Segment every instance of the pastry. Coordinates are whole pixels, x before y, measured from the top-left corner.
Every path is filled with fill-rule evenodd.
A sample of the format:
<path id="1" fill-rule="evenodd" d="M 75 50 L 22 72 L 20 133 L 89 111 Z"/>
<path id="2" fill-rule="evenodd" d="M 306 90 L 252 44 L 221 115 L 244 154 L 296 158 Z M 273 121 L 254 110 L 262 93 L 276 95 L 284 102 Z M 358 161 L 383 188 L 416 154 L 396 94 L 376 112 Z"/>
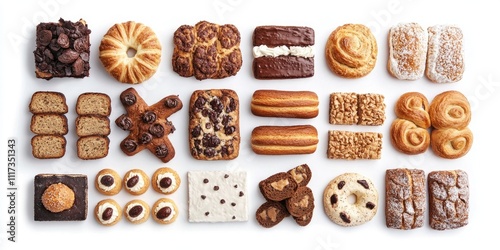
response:
<path id="1" fill-rule="evenodd" d="M 146 173 L 143 170 L 139 169 L 132 169 L 128 171 L 127 171 L 125 175 L 124 174 L 123 183 L 124 187 L 127 192 L 133 195 L 140 195 L 144 193 L 148 190 L 150 184 L 150 180 Z"/>
<path id="2" fill-rule="evenodd" d="M 35 66 L 35 73 L 37 78 L 49 80 L 55 77 L 66 77 L 81 78 L 89 76 L 90 64 L 89 65 L 90 45 L 90 41 L 89 36 L 91 32 L 86 22 L 82 19 L 76 22 L 68 21 L 60 18 L 58 22 L 39 23 L 36 27 L 36 48 L 34 52 Z"/>
<path id="3" fill-rule="evenodd" d="M 312 172 L 308 164 L 301 164 L 287 171 L 288 174 L 292 176 L 292 177 L 297 183 L 299 188 L 300 187 L 305 186 L 308 184 L 312 177 Z"/>
<path id="4" fill-rule="evenodd" d="M 258 208 L 256 212 L 256 219 L 259 224 L 265 228 L 269 228 L 273 227 L 278 224 L 286 217 L 290 216 L 285 206 L 281 202 L 271 201 L 267 201 Z"/>
<path id="5" fill-rule="evenodd" d="M 66 146 L 67 142 L 64 136 L 52 135 L 35 135 L 31 140 L 32 154 L 35 158 L 40 159 L 49 159 L 60 158 L 64 156 L 66 151 Z"/>
<path id="6" fill-rule="evenodd" d="M 129 131 L 129 135 L 119 144 L 121 149 L 127 156 L 132 156 L 145 149 L 147 149 L 163 162 L 169 162 L 175 155 L 175 151 L 173 146 L 168 138 L 169 134 L 174 132 L 175 128 L 168 118 L 183 107 L 182 102 L 178 96 L 172 95 L 165 97 L 155 104 L 149 107 L 143 99 L 142 99 L 134 88 L 129 88 L 121 93 L 120 100 L 125 108 L 127 113 L 120 116 L 115 120 L 116 125 L 125 131 Z"/>
<path id="7" fill-rule="evenodd" d="M 189 116 L 189 147 L 194 158 L 200 160 L 228 160 L 236 158 L 239 154 L 240 136 L 239 99 L 237 94 L 233 90 L 225 89 L 213 89 L 209 90 L 197 90 L 193 92 L 190 99 Z"/>
<path id="8" fill-rule="evenodd" d="M 218 79 L 236 75 L 240 69 L 242 64 L 242 57 L 240 47 L 241 36 L 238 30 L 234 25 L 230 24 L 219 25 L 205 21 L 200 21 L 194 26 L 186 25 L 182 25 L 175 31 L 173 39 L 174 43 L 174 48 L 172 58 L 172 64 L 173 70 L 181 76 L 186 77 L 194 76 L 197 80 L 212 79 Z"/>
<path id="9" fill-rule="evenodd" d="M 39 174 L 34 177 L 34 221 L 81 221 L 86 219 L 87 215 L 87 206 L 88 200 L 87 196 L 88 190 L 87 176 L 80 174 Z"/>
<path id="10" fill-rule="evenodd" d="M 395 229 L 408 230 L 422 227 L 424 223 L 424 217 L 426 210 L 426 183 L 424 170 L 399 168 L 397 169 L 387 169 L 385 176 L 385 218 L 387 227 Z"/>
<path id="11" fill-rule="evenodd" d="M 448 128 L 463 129 L 468 126 L 471 119 L 471 108 L 467 98 L 460 92 L 454 90 L 450 90 L 441 93 L 434 97 L 430 105 L 429 109 L 429 113 L 431 121 L 432 126 L 437 129 Z"/>
<path id="12" fill-rule="evenodd" d="M 109 151 L 109 146 L 110 142 L 108 136 L 91 135 L 93 136 L 89 136 L 81 137 L 78 139 L 76 144 L 77 148 L 77 154 L 80 159 L 85 160 L 101 159 L 107 156 Z"/>
<path id="13" fill-rule="evenodd" d="M 180 187 L 181 183 L 180 177 L 176 171 L 170 168 L 166 167 L 161 167 L 163 168 L 158 168 L 154 173 L 152 177 L 152 186 L 154 190 L 160 193 L 168 195 L 173 193 Z"/>
<path id="14" fill-rule="evenodd" d="M 260 126 L 253 129 L 251 136 L 251 145 L 252 149 L 256 154 L 271 155 L 302 154 L 311 154 L 315 152 L 318 144 L 318 134 L 316 128 L 310 125 L 296 125 L 294 126 Z"/>
<path id="15" fill-rule="evenodd" d="M 282 201 L 287 199 L 293 196 L 298 188 L 298 184 L 291 175 L 285 172 L 280 172 L 275 174 L 274 174 L 263 180 L 259 182 L 259 188 L 262 194 L 267 200 L 278 201 Z"/>
<path id="16" fill-rule="evenodd" d="M 426 151 L 430 145 L 430 141 L 431 137 L 428 130 L 417 126 L 411 121 L 403 119 L 398 118 L 393 121 L 390 130 L 391 142 L 394 147 L 399 151 L 403 153 L 413 155 L 422 153 Z"/>
<path id="17" fill-rule="evenodd" d="M 79 116 L 88 115 L 96 115 L 108 117 L 111 113 L 111 99 L 107 94 L 94 92 L 87 92 L 79 95 L 76 104 L 76 112 Z"/>
<path id="18" fill-rule="evenodd" d="M 327 157 L 330 159 L 344 159 L 348 160 L 363 159 L 381 159 L 382 141 L 383 136 L 381 133 L 371 132 L 355 132 L 347 131 L 331 130 L 328 134 L 328 142 Z"/>
<path id="19" fill-rule="evenodd" d="M 429 103 L 426 97 L 422 94 L 418 92 L 408 92 L 401 95 L 398 99 L 395 105 L 395 113 L 398 118 L 404 119 L 413 122 L 417 126 L 421 128 L 426 129 L 431 126 L 431 122 L 429 112 Z"/>
<path id="20" fill-rule="evenodd" d="M 31 132 L 36 134 L 57 135 L 66 135 L 68 132 L 68 124 L 67 119 L 65 115 L 50 113 L 46 113 L 44 114 L 36 114 L 32 115 L 30 128 Z"/>
<path id="21" fill-rule="evenodd" d="M 254 115 L 268 117 L 302 118 L 306 119 L 309 118 L 313 118 L 317 116 L 319 112 L 319 103 L 317 94 L 310 91 L 291 91 L 269 90 L 258 90 L 253 93 L 251 104 L 251 111 Z"/>
<path id="22" fill-rule="evenodd" d="M 383 124 L 385 120 L 385 108 L 386 106 L 384 102 L 385 99 L 383 95 L 371 93 L 359 94 L 348 92 L 344 93 L 338 92 L 330 93 L 329 120 L 330 124 L 347 125 L 363 125 L 378 126 Z"/>
<path id="23" fill-rule="evenodd" d="M 160 42 L 153 30 L 149 27 L 143 24 L 132 21 L 122 23 L 118 23 L 112 26 L 107 32 L 102 39 L 99 48 L 99 58 L 106 71 L 117 80 L 123 83 L 136 84 L 141 83 L 149 79 L 156 72 L 161 59 L 161 53 L 162 47 Z"/>
<path id="24" fill-rule="evenodd" d="M 255 28 L 253 35 L 253 71 L 256 79 L 276 79 L 299 78 L 312 77 L 314 74 L 314 51 L 315 37 L 314 30 L 308 27 L 290 26 L 274 26 L 259 26 Z"/>
<path id="25" fill-rule="evenodd" d="M 371 220 L 377 212 L 378 208 L 378 193 L 371 180 L 364 176 L 357 173 L 345 173 L 336 177 L 328 183 L 324 191 L 323 198 L 323 203 L 325 212 L 330 219 L 338 225 L 348 227 L 361 225 Z M 354 194 L 355 199 L 354 203 L 350 202 L 349 197 Z"/>
<path id="26" fill-rule="evenodd" d="M 361 24 L 346 24 L 335 29 L 330 35 L 327 41 L 325 51 L 327 63 L 330 69 L 339 76 L 349 78 L 357 78 L 365 76 L 371 72 L 375 66 L 378 52 L 378 49 L 376 40 L 369 28 Z"/>
<path id="27" fill-rule="evenodd" d="M 433 171 L 428 174 L 429 214 L 429 223 L 431 228 L 437 230 L 445 230 L 454 229 L 466 226 L 468 224 L 469 210 L 469 182 L 467 173 L 462 170 L 450 170 L 448 171 Z"/>
<path id="28" fill-rule="evenodd" d="M 189 222 L 227 222 L 248 221 L 246 188 L 247 174 L 243 171 L 189 171 L 188 174 L 188 218 Z"/>
<path id="29" fill-rule="evenodd" d="M 120 191 L 122 187 L 122 180 L 119 174 L 115 171 L 111 169 L 102 169 L 96 174 L 94 185 L 98 192 L 105 195 L 115 195 L 120 192 Z"/>
<path id="30" fill-rule="evenodd" d="M 130 222 L 134 224 L 139 224 L 143 223 L 148 220 L 148 219 L 150 215 L 150 208 L 148 204 L 142 200 L 138 199 L 134 199 L 126 203 L 126 204 L 123 209 L 123 212 L 126 219 Z"/>
<path id="31" fill-rule="evenodd" d="M 94 216 L 97 222 L 102 225 L 107 226 L 112 226 L 119 222 L 121 220 L 122 216 L 122 210 L 120 206 L 115 200 L 111 199 L 106 199 L 99 201 L 96 205 L 94 209 Z"/>
<path id="32" fill-rule="evenodd" d="M 286 207 L 289 213 L 294 217 L 301 217 L 312 213 L 315 206 L 314 203 L 314 196 L 312 191 L 308 186 L 303 186 L 297 188 L 295 192 L 290 198 L 286 199 Z"/>
<path id="33" fill-rule="evenodd" d="M 463 76 L 465 66 L 464 61 L 463 34 L 461 29 L 455 26 L 441 25 L 437 25 L 428 28 L 428 44 L 426 68 L 425 75 L 426 73 L 427 78 L 433 82 L 440 83 L 450 83 L 460 81 Z"/>
<path id="34" fill-rule="evenodd" d="M 155 202 L 151 209 L 152 215 L 154 220 L 159 223 L 162 224 L 170 224 L 174 222 L 177 218 L 179 213 L 179 211 L 174 201 L 170 199 L 166 198 L 161 198 Z"/>
<path id="35" fill-rule="evenodd" d="M 467 154 L 472 146 L 473 142 L 473 135 L 470 129 L 467 127 L 460 130 L 452 128 L 438 129 L 434 129 L 431 133 L 431 147 L 434 153 L 439 156 L 443 158 L 451 159 L 455 159 L 463 156 Z"/>
<path id="36" fill-rule="evenodd" d="M 68 111 L 68 107 L 66 103 L 66 98 L 64 94 L 60 92 L 48 91 L 36 91 L 32 96 L 29 105 L 29 111 L 33 114 L 55 113 L 56 114 L 66 114 Z"/>
<path id="37" fill-rule="evenodd" d="M 389 47 L 389 57 L 387 67 L 388 70 L 391 75 L 398 79 L 405 80 L 416 80 L 421 78 L 424 74 L 426 63 L 428 40 L 427 32 L 417 23 L 400 23 L 390 28 L 388 39 Z"/>

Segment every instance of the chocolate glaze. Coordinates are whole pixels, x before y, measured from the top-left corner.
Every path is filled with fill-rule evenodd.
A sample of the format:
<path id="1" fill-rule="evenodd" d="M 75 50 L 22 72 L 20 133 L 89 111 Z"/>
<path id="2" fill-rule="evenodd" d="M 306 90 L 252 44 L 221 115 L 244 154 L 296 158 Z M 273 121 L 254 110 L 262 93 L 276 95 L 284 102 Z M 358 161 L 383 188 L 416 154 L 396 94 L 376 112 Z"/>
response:
<path id="1" fill-rule="evenodd" d="M 312 77 L 314 74 L 314 58 L 308 58 L 289 56 L 280 56 L 275 58 L 269 57 L 261 57 L 253 59 L 253 67 L 254 75 L 256 79 L 276 79 L 299 78 Z"/>
<path id="2" fill-rule="evenodd" d="M 314 45 L 315 41 L 315 37 L 314 30 L 308 27 L 288 26 L 259 26 L 255 28 L 253 35 L 253 46 L 266 45 L 269 47 L 274 47 L 283 45 L 290 46 L 305 46 Z"/>

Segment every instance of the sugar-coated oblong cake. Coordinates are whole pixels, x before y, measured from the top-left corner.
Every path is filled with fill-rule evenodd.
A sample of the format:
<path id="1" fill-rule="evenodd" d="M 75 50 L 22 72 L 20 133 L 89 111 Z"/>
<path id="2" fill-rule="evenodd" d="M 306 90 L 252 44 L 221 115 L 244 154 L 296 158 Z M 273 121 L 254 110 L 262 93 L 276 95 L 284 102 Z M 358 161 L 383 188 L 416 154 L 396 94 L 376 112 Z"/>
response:
<path id="1" fill-rule="evenodd" d="M 464 59 L 463 36 L 462 30 L 458 27 L 454 26 L 441 25 L 437 25 L 428 28 L 428 47 L 427 56 L 426 75 L 431 82 L 442 83 L 451 83 L 461 80 L 464 72 Z"/>
<path id="2" fill-rule="evenodd" d="M 227 160 L 236 158 L 239 153 L 240 136 L 239 115 L 239 98 L 235 91 L 228 89 L 211 89 L 209 90 L 198 90 L 194 91 L 190 99 L 189 114 L 189 145 L 191 154 L 195 159 L 204 160 Z"/>
<path id="3" fill-rule="evenodd" d="M 428 37 L 426 32 L 418 23 L 400 23 L 390 29 L 388 41 L 389 41 L 389 57 L 387 67 L 390 74 L 398 79 L 407 80 L 415 80 L 419 79 L 424 75 L 428 42 Z"/>

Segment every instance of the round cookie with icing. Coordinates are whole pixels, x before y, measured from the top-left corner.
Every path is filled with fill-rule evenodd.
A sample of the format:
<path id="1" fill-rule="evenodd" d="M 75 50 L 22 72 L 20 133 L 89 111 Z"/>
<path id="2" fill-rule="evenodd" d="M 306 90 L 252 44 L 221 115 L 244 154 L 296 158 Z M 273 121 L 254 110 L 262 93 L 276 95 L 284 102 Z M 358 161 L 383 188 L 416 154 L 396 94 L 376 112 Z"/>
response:
<path id="1" fill-rule="evenodd" d="M 94 184 L 98 192 L 105 195 L 115 195 L 120 192 L 120 191 L 122 187 L 122 180 L 119 174 L 115 171 L 111 169 L 103 169 L 97 173 Z"/>
<path id="2" fill-rule="evenodd" d="M 97 203 L 94 210 L 94 215 L 97 222 L 102 225 L 106 226 L 110 226 L 114 225 L 120 221 L 122 217 L 122 210 L 120 206 L 115 200 L 111 199 L 104 199 Z"/>
<path id="3" fill-rule="evenodd" d="M 126 219 L 130 222 L 134 224 L 140 224 L 148 220 L 148 219 L 150 215 L 150 208 L 148 204 L 142 200 L 136 199 L 129 201 L 125 206 L 123 212 Z"/>
<path id="4" fill-rule="evenodd" d="M 160 193 L 165 194 L 171 194 L 175 192 L 179 187 L 181 182 L 180 178 L 178 174 L 175 170 L 172 169 L 167 167 L 162 167 L 164 168 L 160 168 L 155 171 L 152 177 L 152 186 L 154 190 Z"/>
<path id="5" fill-rule="evenodd" d="M 378 206 L 378 192 L 369 178 L 357 173 L 345 173 L 332 179 L 324 190 L 323 203 L 325 212 L 330 219 L 338 225 L 348 227 L 361 225 L 371 220 L 377 212 Z M 349 201 L 353 195 L 354 199 L 354 202 Z"/>
<path id="6" fill-rule="evenodd" d="M 170 199 L 166 198 L 161 198 L 155 202 L 152 208 L 153 219 L 157 222 L 161 224 L 170 224 L 174 222 L 177 218 L 179 213 L 178 209 L 174 201 Z"/>
<path id="7" fill-rule="evenodd" d="M 149 177 L 147 175 L 143 170 L 139 169 L 130 169 L 125 175 L 123 179 L 123 185 L 126 191 L 131 194 L 134 195 L 140 195 L 144 193 L 148 190 L 150 183 Z"/>

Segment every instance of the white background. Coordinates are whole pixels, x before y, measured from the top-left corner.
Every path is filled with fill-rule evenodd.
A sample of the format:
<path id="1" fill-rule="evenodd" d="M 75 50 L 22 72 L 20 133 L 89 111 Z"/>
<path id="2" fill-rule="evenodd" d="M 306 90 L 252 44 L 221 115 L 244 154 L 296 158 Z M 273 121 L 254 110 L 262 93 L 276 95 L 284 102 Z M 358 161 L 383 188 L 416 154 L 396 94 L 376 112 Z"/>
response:
<path id="1" fill-rule="evenodd" d="M 497 186 L 500 169 L 498 165 L 497 129 L 500 84 L 498 38 L 499 13 L 492 1 L 414 1 L 392 0 L 366 1 L 316 1 L 208 0 L 167 2 L 160 6 L 158 1 L 111 1 L 35 0 L 2 2 L 0 8 L 0 71 L 1 117 L 0 162 L 1 166 L 0 185 L 6 195 L 7 138 L 14 137 L 17 141 L 17 243 L 7 242 L 7 196 L 0 198 L 0 249 L 13 249 L 36 245 L 42 249 L 52 247 L 121 247 L 148 246 L 184 249 L 190 248 L 247 249 L 271 248 L 292 249 L 411 249 L 433 248 L 470 249 L 479 243 L 498 244 L 497 226 L 499 222 Z M 151 27 L 157 34 L 163 46 L 160 68 L 153 78 L 135 87 L 149 105 L 170 94 L 179 94 L 185 108 L 170 117 L 177 129 L 169 138 L 176 149 L 176 157 L 165 165 L 146 150 L 130 158 L 121 153 L 118 144 L 127 134 L 113 123 L 124 111 L 119 101 L 119 93 L 131 86 L 116 81 L 105 72 L 98 59 L 98 46 L 103 35 L 113 24 L 130 20 L 141 22 Z M 470 204 L 469 225 L 456 230 L 438 231 L 430 229 L 427 219 L 423 228 L 410 231 L 386 229 L 384 213 L 384 178 L 386 169 L 398 167 L 418 168 L 426 171 L 460 169 L 468 171 L 470 186 Z M 474 143 L 470 152 L 458 160 L 439 159 L 430 150 L 420 156 L 408 156 L 396 152 L 390 143 L 388 132 L 394 117 L 393 109 L 396 98 L 407 91 L 420 91 L 431 100 L 437 94 L 450 89 L 459 90 L 467 96 L 472 106 L 473 115 L 470 127 L 474 134 Z M 175 223 L 167 226 L 157 224 L 151 218 L 142 225 L 133 225 L 124 219 L 112 227 L 102 227 L 94 220 L 92 212 L 96 203 L 107 197 L 98 193 L 93 186 L 95 174 L 103 168 L 113 168 L 121 174 L 132 168 L 140 168 L 150 175 L 161 166 L 168 166 L 177 170 L 183 182 L 179 190 L 169 197 L 176 201 L 181 213 Z M 418 22 L 424 27 L 439 24 L 456 24 L 463 29 L 467 68 L 462 81 L 450 84 L 433 84 L 425 78 L 412 82 L 397 80 L 387 73 L 387 34 L 390 27 L 399 22 Z M 243 67 L 236 76 L 220 80 L 197 81 L 193 78 L 181 78 L 172 71 L 170 61 L 173 48 L 172 35 L 181 24 L 194 24 L 200 20 L 237 25 L 242 38 Z M 195 89 L 232 88 L 240 95 L 241 143 L 240 156 L 232 161 L 196 161 L 190 156 L 187 143 L 188 107 L 189 97 Z M 255 26 L 268 24 L 311 26 L 316 32 L 315 77 L 306 79 L 263 81 L 254 79 L 251 70 L 251 37 Z M 57 21 L 61 17 L 68 20 L 86 19 L 91 31 L 91 76 L 84 79 L 54 79 L 47 81 L 35 78 L 34 67 L 35 26 L 40 22 Z M 187 222 L 187 170 L 244 170 L 248 172 L 249 221 L 241 223 L 195 224 Z M 306 227 L 298 227 L 290 217 L 271 229 L 262 228 L 255 220 L 254 212 L 264 201 L 257 188 L 257 182 L 274 173 L 286 170 L 305 162 L 314 170 L 310 185 L 316 197 L 316 208 L 312 222 Z M 33 217 L 33 177 L 40 173 L 81 173 L 89 176 L 88 200 L 89 212 L 87 220 L 78 222 L 34 222 Z M 322 201 L 323 189 L 332 178 L 344 172 L 358 172 L 372 179 L 380 194 L 378 213 L 373 220 L 362 226 L 345 228 L 332 223 L 323 212 Z M 55 160 L 36 160 L 31 155 L 29 123 L 31 116 L 27 107 L 32 94 L 40 89 L 65 93 L 70 111 L 67 115 L 70 129 L 66 156 Z M 347 23 L 360 23 L 369 26 L 377 39 L 379 51 L 376 67 L 368 76 L 355 80 L 343 79 L 328 71 L 323 52 L 328 35 L 337 27 Z M 84 162 L 76 157 L 75 143 L 77 138 L 74 128 L 76 98 L 81 92 L 106 92 L 112 99 L 110 153 L 105 159 Z M 287 125 L 312 124 L 318 129 L 320 141 L 316 153 L 303 156 L 257 156 L 251 150 L 249 144 L 251 130 L 258 125 Z M 317 118 L 309 120 L 262 118 L 253 116 L 249 108 L 252 92 L 258 89 L 308 90 L 316 92 L 320 99 L 320 112 Z M 328 104 L 330 92 L 380 93 L 386 97 L 386 122 L 380 127 L 336 126 L 328 124 Z M 327 131 L 334 129 L 380 132 L 384 134 L 382 159 L 350 161 L 326 159 Z M 113 198 L 123 205 L 132 198 L 140 198 L 152 205 L 161 196 L 150 189 L 143 196 L 133 197 L 123 190 Z"/>

